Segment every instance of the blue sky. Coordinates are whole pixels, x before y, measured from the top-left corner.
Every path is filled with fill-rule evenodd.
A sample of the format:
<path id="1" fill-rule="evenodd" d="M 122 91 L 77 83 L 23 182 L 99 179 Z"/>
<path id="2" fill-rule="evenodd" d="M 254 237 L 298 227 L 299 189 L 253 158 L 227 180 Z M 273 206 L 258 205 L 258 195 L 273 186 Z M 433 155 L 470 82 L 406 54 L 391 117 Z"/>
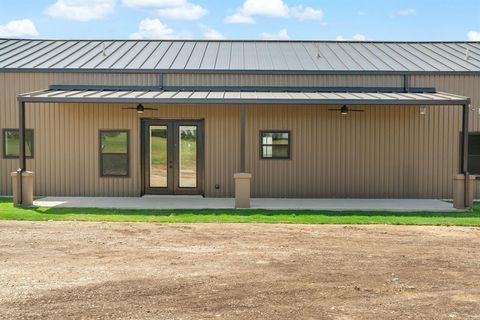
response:
<path id="1" fill-rule="evenodd" d="M 227 1 L 197 0 L 1 0 L 0 21 L 0 37 L 75 38 L 178 38 L 239 39 L 319 39 L 326 40 L 345 39 L 368 40 L 471 40 L 480 41 L 480 0 L 337 0 L 323 1 L 301 0 L 233 0 Z"/>

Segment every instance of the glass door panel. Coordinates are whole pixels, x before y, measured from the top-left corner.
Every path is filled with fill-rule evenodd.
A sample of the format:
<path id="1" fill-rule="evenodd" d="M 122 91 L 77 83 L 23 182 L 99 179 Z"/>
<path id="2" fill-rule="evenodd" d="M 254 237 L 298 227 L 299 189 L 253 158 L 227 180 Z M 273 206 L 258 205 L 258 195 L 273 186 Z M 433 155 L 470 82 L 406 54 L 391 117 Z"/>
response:
<path id="1" fill-rule="evenodd" d="M 179 172 L 179 188 L 197 188 L 197 126 L 178 125 L 179 134 L 178 135 L 179 139 L 178 143 L 179 147 L 178 150 L 179 164 L 178 168 Z"/>
<path id="2" fill-rule="evenodd" d="M 150 126 L 149 136 L 150 144 L 149 152 L 150 176 L 150 187 L 161 187 L 165 188 L 168 187 L 168 143 L 167 126 Z"/>
<path id="3" fill-rule="evenodd" d="M 204 172 L 203 174 L 204 153 L 203 120 L 198 120 L 142 119 L 142 147 L 143 151 L 142 155 L 143 189 L 143 194 L 202 194 L 203 190 Z"/>

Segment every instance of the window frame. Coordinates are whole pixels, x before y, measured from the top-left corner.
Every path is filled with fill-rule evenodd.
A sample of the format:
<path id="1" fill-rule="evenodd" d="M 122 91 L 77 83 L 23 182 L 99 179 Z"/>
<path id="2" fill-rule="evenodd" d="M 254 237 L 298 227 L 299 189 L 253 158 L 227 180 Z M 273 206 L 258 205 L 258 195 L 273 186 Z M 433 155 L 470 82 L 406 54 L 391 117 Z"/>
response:
<path id="1" fill-rule="evenodd" d="M 468 132 L 469 140 L 469 144 L 471 140 L 470 139 L 471 136 L 480 136 L 480 131 L 470 131 Z M 468 154 L 467 154 L 469 166 L 471 165 L 470 157 L 475 156 L 480 156 L 480 154 L 471 154 L 471 148 L 468 149 Z M 463 155 L 459 153 L 460 154 L 459 161 L 459 172 L 462 173 L 462 159 Z M 462 132 L 460 132 L 460 143 L 459 145 L 461 149 L 461 147 L 463 142 L 462 139 Z M 469 174 L 475 175 L 479 175 L 480 173 L 480 172 L 476 173 L 474 172 L 470 172 L 469 168 L 467 168 Z"/>
<path id="2" fill-rule="evenodd" d="M 130 178 L 130 129 L 100 129 L 98 137 L 99 165 L 99 173 L 101 178 Z M 102 134 L 109 132 L 118 132 L 127 134 L 127 153 L 102 153 Z M 127 155 L 127 171 L 125 175 L 103 174 L 103 159 L 102 154 L 113 155 Z"/>
<path id="3" fill-rule="evenodd" d="M 6 135 L 8 131 L 17 131 L 19 135 L 21 129 L 15 128 L 3 128 L 2 133 L 2 147 L 3 151 L 2 151 L 4 160 L 5 159 L 19 159 L 19 155 L 15 156 L 7 155 L 6 144 Z M 35 147 L 34 149 L 35 142 L 34 133 L 34 129 L 25 129 L 26 132 L 31 132 L 32 139 L 31 150 L 31 154 L 30 156 L 26 156 L 26 159 L 34 159 L 34 153 Z"/>
<path id="4" fill-rule="evenodd" d="M 259 152 L 260 160 L 291 160 L 292 154 L 291 155 L 292 147 L 291 149 L 292 134 L 291 130 L 281 130 L 275 129 L 277 130 L 260 130 L 259 137 Z M 288 156 L 286 157 L 264 157 L 263 154 L 263 147 L 266 146 L 282 146 L 282 145 L 267 144 L 263 144 L 263 134 L 266 133 L 287 133 L 288 135 L 288 144 L 283 146 L 287 146 Z"/>

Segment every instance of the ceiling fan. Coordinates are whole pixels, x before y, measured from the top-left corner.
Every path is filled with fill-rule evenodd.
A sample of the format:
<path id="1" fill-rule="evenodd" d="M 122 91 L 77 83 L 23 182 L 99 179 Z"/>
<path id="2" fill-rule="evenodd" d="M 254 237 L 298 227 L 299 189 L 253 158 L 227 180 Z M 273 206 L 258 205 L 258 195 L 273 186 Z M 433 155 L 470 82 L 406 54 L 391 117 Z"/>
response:
<path id="1" fill-rule="evenodd" d="M 146 110 L 158 110 L 158 108 L 151 108 L 145 107 L 141 104 L 137 105 L 139 106 L 133 107 L 127 107 L 122 109 L 132 109 L 137 111 L 137 113 L 141 114 Z"/>
<path id="2" fill-rule="evenodd" d="M 346 115 L 350 112 L 364 112 L 364 110 L 349 109 L 346 105 L 344 105 L 339 109 L 328 109 L 328 111 L 340 111 L 340 114 L 345 115 Z"/>

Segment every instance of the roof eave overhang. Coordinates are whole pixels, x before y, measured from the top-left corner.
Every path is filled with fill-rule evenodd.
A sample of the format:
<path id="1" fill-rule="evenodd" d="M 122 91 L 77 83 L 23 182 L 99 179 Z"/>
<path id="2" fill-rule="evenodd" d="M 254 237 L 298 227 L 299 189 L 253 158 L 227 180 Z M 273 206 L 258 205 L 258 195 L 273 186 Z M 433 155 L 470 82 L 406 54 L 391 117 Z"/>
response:
<path id="1" fill-rule="evenodd" d="M 130 98 L 126 99 L 118 98 L 82 98 L 30 97 L 18 96 L 18 102 L 41 103 L 132 103 L 151 103 L 174 104 L 294 104 L 323 105 L 338 105 L 342 104 L 355 105 L 461 105 L 470 104 L 470 98 L 465 98 L 442 100 L 437 99 L 433 100 L 426 99 L 410 100 L 386 99 L 294 99 L 250 99 L 246 98 L 218 99 L 175 98 L 170 99 L 142 98 Z"/>
<path id="2" fill-rule="evenodd" d="M 458 71 L 436 70 L 252 70 L 236 70 L 214 69 L 86 69 L 79 68 L 77 69 L 69 68 L 65 69 L 45 68 L 0 68 L 0 72 L 11 73 L 100 73 L 121 73 L 176 74 L 190 74 L 194 73 L 209 74 L 222 74 L 275 75 L 364 75 L 480 75 L 480 71 Z"/>

